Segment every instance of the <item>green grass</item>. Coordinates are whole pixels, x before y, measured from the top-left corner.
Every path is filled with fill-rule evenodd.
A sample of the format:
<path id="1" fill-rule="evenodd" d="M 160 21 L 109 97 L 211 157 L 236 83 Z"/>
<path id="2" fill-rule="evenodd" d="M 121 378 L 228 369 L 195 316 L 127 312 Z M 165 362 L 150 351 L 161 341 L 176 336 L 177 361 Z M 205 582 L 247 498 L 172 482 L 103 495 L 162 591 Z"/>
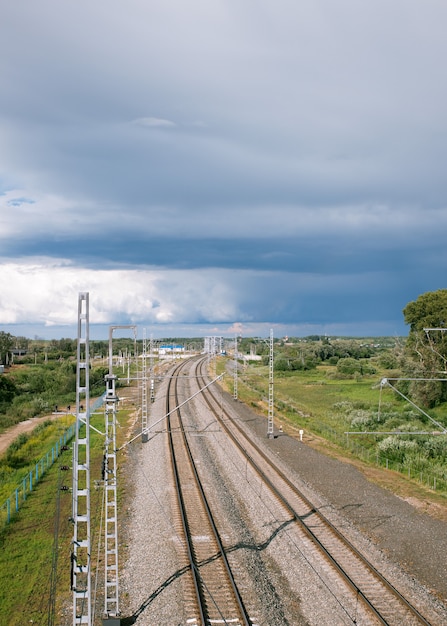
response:
<path id="1" fill-rule="evenodd" d="M 50 583 L 56 519 L 56 504 L 60 496 L 60 518 L 58 558 L 58 588 L 68 599 L 69 583 L 70 539 L 72 528 L 68 521 L 71 509 L 71 492 L 59 492 L 59 462 L 47 474 L 29 497 L 11 523 L 0 530 L 0 623 L 13 626 L 32 623 L 41 624 L 43 616 L 47 617 L 50 594 Z M 69 463 L 69 453 L 65 452 L 60 459 Z M 69 475 L 63 478 L 65 484 L 71 480 Z M 56 618 L 56 624 L 61 622 Z"/>
<path id="2" fill-rule="evenodd" d="M 358 458 L 372 465 L 385 465 L 417 480 L 447 495 L 447 474 L 445 469 L 447 458 L 447 442 L 444 437 L 426 435 L 398 434 L 403 431 L 433 431 L 437 428 L 421 413 L 386 385 L 381 391 L 380 384 L 382 378 L 396 376 L 395 372 L 377 369 L 377 374 L 350 378 L 338 378 L 335 366 L 321 365 L 311 371 L 274 372 L 274 419 L 276 428 L 281 423 L 304 429 L 308 435 L 318 436 L 336 446 L 343 455 Z M 267 417 L 269 367 L 256 365 L 245 367 L 238 377 L 238 398 Z M 441 422 L 445 421 L 445 406 L 440 406 L 425 412 Z M 232 376 L 226 376 L 223 383 L 231 394 L 233 390 Z M 217 371 L 222 371 L 225 364 L 221 362 Z M 386 432 L 396 433 L 392 435 L 381 434 Z M 363 434 L 348 434 L 359 431 Z M 375 433 L 366 435 L 366 431 Z"/>
<path id="3" fill-rule="evenodd" d="M 59 507 L 57 582 L 56 587 L 56 624 L 72 624 L 72 593 L 70 589 L 70 558 L 73 529 L 70 519 L 72 513 L 71 480 L 72 451 L 70 446 L 59 458 L 36 485 L 33 491 L 22 505 L 18 513 L 13 516 L 11 522 L 0 529 L 0 624 L 11 626 L 22 626 L 26 624 L 46 624 L 50 599 L 50 583 L 55 545 L 57 511 Z M 96 552 L 100 522 L 102 489 L 95 489 L 93 481 L 101 479 L 101 467 L 104 450 L 104 438 L 91 430 L 90 446 L 91 470 L 92 549 Z M 91 417 L 91 423 L 100 430 L 104 430 L 104 416 L 96 415 Z M 126 425 L 130 409 L 118 412 L 118 420 L 121 425 Z M 117 428 L 118 444 L 124 440 L 126 428 Z M 70 491 L 60 491 L 61 484 L 70 487 Z M 43 449 L 34 448 L 34 452 L 40 456 Z M 70 470 L 64 471 L 59 468 L 64 465 L 69 466 Z M 30 460 L 32 466 L 38 460 L 39 456 Z M 118 497 L 122 497 L 122 485 Z M 92 561 L 96 563 L 96 553 Z"/>
<path id="4" fill-rule="evenodd" d="M 44 422 L 35 428 L 31 434 L 22 434 L 11 444 L 5 454 L 0 459 L 0 506 L 21 483 L 24 478 L 29 475 L 30 471 L 34 471 L 36 463 L 48 454 L 63 434 L 74 422 L 74 416 L 63 416 L 57 420 Z"/>
<path id="5" fill-rule="evenodd" d="M 314 370 L 299 372 L 275 372 L 274 379 L 274 395 L 275 403 L 282 403 L 299 412 L 290 411 L 290 418 L 292 422 L 301 423 L 303 418 L 313 427 L 318 423 L 334 425 L 334 423 L 345 429 L 346 421 L 336 405 L 342 402 L 349 404 L 354 409 L 365 409 L 378 412 L 380 403 L 385 403 L 387 409 L 404 413 L 404 404 L 392 390 L 385 389 L 380 393 L 380 381 L 385 376 L 386 372 L 366 376 L 355 379 L 343 379 L 333 378 L 336 368 L 332 366 L 319 366 Z M 239 388 L 250 397 L 250 401 L 259 402 L 259 407 L 268 395 L 268 367 L 250 367 L 238 377 Z M 227 376 L 226 381 L 228 388 L 232 388 L 232 380 Z M 340 416 L 334 419 L 336 412 Z"/>

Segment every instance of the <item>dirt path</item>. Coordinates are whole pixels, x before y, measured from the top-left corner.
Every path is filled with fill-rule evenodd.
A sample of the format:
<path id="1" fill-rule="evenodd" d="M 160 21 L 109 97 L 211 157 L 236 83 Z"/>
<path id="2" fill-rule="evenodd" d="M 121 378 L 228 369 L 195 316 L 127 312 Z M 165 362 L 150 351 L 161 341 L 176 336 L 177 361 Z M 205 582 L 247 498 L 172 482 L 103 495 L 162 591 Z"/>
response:
<path id="1" fill-rule="evenodd" d="M 55 413 L 45 416 L 31 418 L 19 423 L 0 434 L 0 455 L 4 454 L 11 443 L 21 434 L 31 432 L 38 424 L 48 420 L 54 420 L 67 413 Z"/>

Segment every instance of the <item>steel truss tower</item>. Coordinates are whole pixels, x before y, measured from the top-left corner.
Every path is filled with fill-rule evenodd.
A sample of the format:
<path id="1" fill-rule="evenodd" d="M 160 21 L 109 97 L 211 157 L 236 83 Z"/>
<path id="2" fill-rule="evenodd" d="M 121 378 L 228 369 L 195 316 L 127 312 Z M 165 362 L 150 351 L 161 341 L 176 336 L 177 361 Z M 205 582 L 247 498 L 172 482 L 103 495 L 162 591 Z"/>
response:
<path id="1" fill-rule="evenodd" d="M 78 300 L 77 366 L 76 373 L 76 433 L 73 451 L 72 519 L 74 527 L 73 542 L 71 557 L 71 586 L 73 593 L 73 626 L 84 624 L 91 626 L 91 545 L 90 522 L 90 438 L 89 355 L 89 293 L 79 293 Z"/>
<path id="2" fill-rule="evenodd" d="M 235 336 L 234 349 L 234 384 L 233 397 L 236 401 L 238 398 L 238 346 L 237 335 Z"/>
<path id="3" fill-rule="evenodd" d="M 269 362 L 269 383 L 268 406 L 268 425 L 267 434 L 268 438 L 274 438 L 274 427 L 273 423 L 274 405 L 273 395 L 274 389 L 274 367 L 273 344 L 273 328 L 270 331 L 270 339 Z"/>
<path id="4" fill-rule="evenodd" d="M 117 469 L 116 454 L 117 450 L 116 439 L 116 419 L 118 399 L 116 393 L 116 377 L 113 373 L 113 353 L 112 348 L 113 330 L 118 329 L 133 329 L 136 338 L 136 326 L 109 326 L 109 373 L 106 377 L 105 420 L 105 432 L 106 436 L 104 462 L 105 506 L 105 554 L 104 558 L 105 564 L 104 618 L 103 623 L 115 626 L 119 621 L 120 612 L 119 605 L 119 575 L 118 542 L 117 491 Z"/>
<path id="5" fill-rule="evenodd" d="M 147 349 L 146 330 L 144 327 L 143 332 L 143 343 L 142 366 L 141 388 L 142 396 L 142 442 L 145 443 L 148 441 L 148 433 L 147 429 L 148 425 L 148 413 L 147 390 Z"/>
<path id="6" fill-rule="evenodd" d="M 154 350 L 155 350 L 153 338 L 151 333 L 150 342 L 150 396 L 151 403 L 155 401 L 155 392 L 154 369 Z"/>

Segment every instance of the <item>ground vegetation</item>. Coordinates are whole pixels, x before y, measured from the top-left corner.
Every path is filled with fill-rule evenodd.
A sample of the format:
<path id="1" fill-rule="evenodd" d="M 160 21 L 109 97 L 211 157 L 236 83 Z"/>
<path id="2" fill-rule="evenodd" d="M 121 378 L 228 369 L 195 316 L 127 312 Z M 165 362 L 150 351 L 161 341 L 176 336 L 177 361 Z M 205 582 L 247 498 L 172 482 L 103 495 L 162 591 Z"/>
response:
<path id="1" fill-rule="evenodd" d="M 427 484 L 433 489 L 447 494 L 447 474 L 445 468 L 447 453 L 446 419 L 447 393 L 447 289 L 425 294 L 404 308 L 404 318 L 410 329 L 408 338 L 346 338 L 314 335 L 304 338 L 283 338 L 274 340 L 274 410 L 277 423 L 283 421 L 312 433 L 373 464 L 381 464 Z M 266 341 L 253 338 L 240 343 L 239 351 L 242 355 L 238 383 L 239 393 L 252 406 L 265 413 L 268 407 L 269 347 Z M 250 360 L 250 355 L 262 353 L 261 361 Z M 231 379 L 226 378 L 229 391 L 232 384 Z"/>

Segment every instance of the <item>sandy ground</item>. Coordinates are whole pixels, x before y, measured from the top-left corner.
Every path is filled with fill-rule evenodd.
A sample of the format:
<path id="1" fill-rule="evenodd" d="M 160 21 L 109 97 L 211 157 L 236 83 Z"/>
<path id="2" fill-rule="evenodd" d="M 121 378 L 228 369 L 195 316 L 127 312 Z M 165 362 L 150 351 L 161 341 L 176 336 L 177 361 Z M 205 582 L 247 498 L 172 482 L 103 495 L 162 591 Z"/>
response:
<path id="1" fill-rule="evenodd" d="M 31 432 L 38 424 L 48 420 L 53 420 L 67 413 L 58 412 L 45 416 L 32 418 L 19 423 L 0 434 L 0 455 L 4 454 L 11 443 L 21 434 Z"/>

